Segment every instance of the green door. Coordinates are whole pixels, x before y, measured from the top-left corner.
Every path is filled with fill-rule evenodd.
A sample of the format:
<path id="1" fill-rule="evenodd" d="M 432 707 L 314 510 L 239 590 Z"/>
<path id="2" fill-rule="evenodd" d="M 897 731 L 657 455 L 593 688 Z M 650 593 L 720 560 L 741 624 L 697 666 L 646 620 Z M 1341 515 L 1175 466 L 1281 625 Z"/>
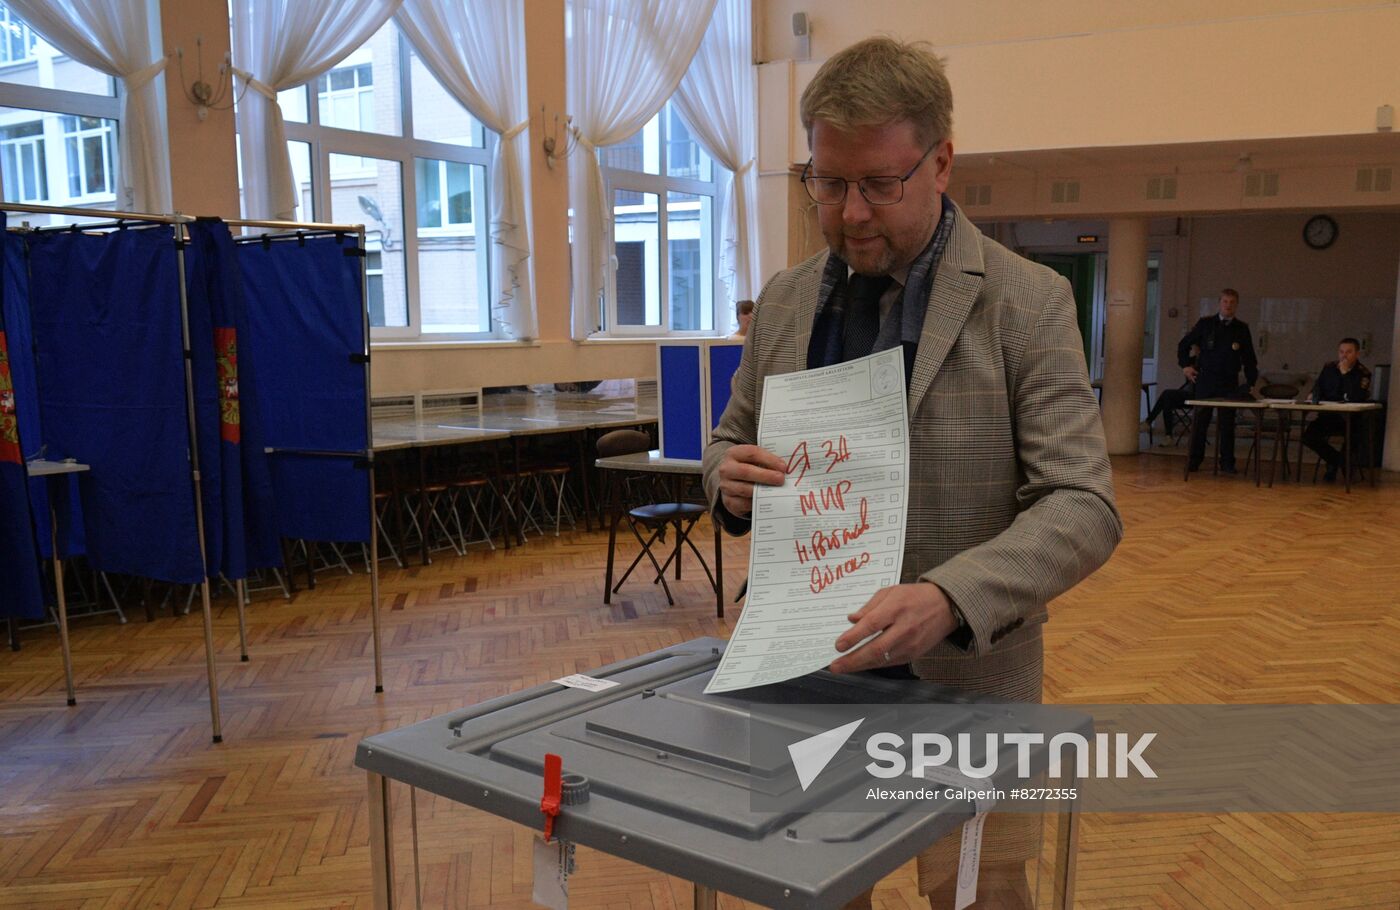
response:
<path id="1" fill-rule="evenodd" d="M 1076 304 L 1077 318 L 1086 364 L 1091 363 L 1091 350 L 1093 299 L 1096 264 L 1096 253 L 1080 254 L 1032 254 L 1031 259 L 1049 267 L 1065 277 L 1070 283 Z"/>

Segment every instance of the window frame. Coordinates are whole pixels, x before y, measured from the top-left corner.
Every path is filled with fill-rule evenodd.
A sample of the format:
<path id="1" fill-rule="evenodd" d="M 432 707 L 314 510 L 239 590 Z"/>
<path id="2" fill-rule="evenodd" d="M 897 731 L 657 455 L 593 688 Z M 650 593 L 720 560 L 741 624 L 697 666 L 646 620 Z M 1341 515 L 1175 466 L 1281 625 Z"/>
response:
<path id="1" fill-rule="evenodd" d="M 107 128 L 104 121 L 99 127 L 87 127 L 82 125 L 83 116 L 63 113 L 61 117 L 71 117 L 75 121 L 73 131 L 62 125 L 63 155 L 68 156 L 70 144 L 76 144 L 77 170 L 69 169 L 68 176 L 70 182 L 76 178 L 82 192 L 68 195 L 71 204 L 81 206 L 98 202 L 107 197 L 116 195 L 115 177 L 114 130 Z M 90 189 L 90 176 L 87 170 L 87 143 L 95 139 L 101 142 L 104 164 L 104 181 L 107 185 L 105 189 L 95 192 Z"/>
<path id="2" fill-rule="evenodd" d="M 489 245 L 482 256 L 488 267 L 478 271 L 478 293 L 488 328 L 477 332 L 423 332 L 418 234 L 425 231 L 428 236 L 475 236 L 479 242 L 489 244 L 490 230 L 466 230 L 463 224 L 448 229 L 418 227 L 416 158 L 433 159 L 483 167 L 483 188 L 490 192 L 493 153 L 500 136 L 479 123 L 482 146 L 467 146 L 416 138 L 413 129 L 412 49 L 406 37 L 395 27 L 398 50 L 398 85 L 401 118 L 399 135 L 324 126 L 320 122 L 320 102 L 316 78 L 293 88 L 304 93 L 307 122 L 285 120 L 286 140 L 308 144 L 311 158 L 311 207 L 310 220 L 332 222 L 329 204 L 332 197 L 331 155 L 360 156 L 399 164 L 407 326 L 371 326 L 371 342 L 424 342 L 489 341 L 503 339 L 492 310 L 499 279 L 492 271 Z M 474 192 L 473 213 L 491 216 L 485 198 L 477 199 Z M 336 180 L 351 175 L 337 173 Z"/>
<path id="3" fill-rule="evenodd" d="M 108 76 L 106 93 L 76 91 L 0 80 L 0 108 L 36 114 L 35 120 L 43 125 L 39 138 L 44 139 L 46 199 L 22 199 L 10 193 L 0 168 L 0 197 L 25 204 L 122 209 L 125 163 L 118 152 L 125 92 L 118 81 Z M 102 127 L 109 165 L 107 176 L 108 192 L 70 196 L 67 191 L 69 174 L 67 168 L 66 131 L 58 120 L 62 115 L 111 121 Z M 35 39 L 28 46 L 27 57 L 0 62 L 0 73 L 8 73 L 28 67 L 37 67 L 42 74 L 45 68 L 72 59 L 46 43 L 15 11 L 0 2 L 0 22 L 20 24 Z M 62 173 L 48 172 L 47 162 L 57 159 L 64 161 Z M 36 51 L 41 44 L 47 49 L 43 55 Z"/>
<path id="4" fill-rule="evenodd" d="M 46 159 L 46 137 L 43 128 L 43 121 L 39 120 L 26 122 L 38 124 L 39 129 L 36 133 L 15 137 L 0 136 L 0 183 L 4 180 L 5 159 L 9 155 L 14 155 L 15 176 L 20 183 L 24 183 L 24 172 L 23 150 L 27 148 L 32 150 L 36 181 L 39 185 L 39 196 L 26 195 L 23 185 L 16 194 L 17 201 L 23 204 L 41 204 L 48 199 L 48 187 Z"/>
<path id="5" fill-rule="evenodd" d="M 673 337 L 722 337 L 719 302 L 722 297 L 720 271 L 721 163 L 711 158 L 711 181 L 667 176 L 671 145 L 669 117 L 684 119 L 669 100 L 656 115 L 658 123 L 657 174 L 609 167 L 603 158 L 606 148 L 598 150 L 604 179 L 605 201 L 612 215 L 616 191 L 656 195 L 657 199 L 658 284 L 661 290 L 660 325 L 620 325 L 617 314 L 617 234 L 615 218 L 609 217 L 606 241 L 610 264 L 606 276 L 603 328 L 595 337 L 606 338 Z M 676 329 L 671 325 L 669 233 L 668 203 L 670 192 L 710 198 L 710 255 L 711 266 L 709 306 L 711 329 Z M 642 152 L 644 169 L 649 151 L 644 144 Z"/>
<path id="6" fill-rule="evenodd" d="M 35 50 L 41 38 L 30 26 L 30 25 L 6 5 L 0 4 L 0 31 L 4 31 L 3 45 L 4 49 L 0 51 L 0 67 L 29 63 L 38 58 Z M 24 55 L 19 57 L 10 57 L 9 52 L 10 36 L 8 32 L 13 26 L 18 26 L 20 39 L 24 46 Z"/>

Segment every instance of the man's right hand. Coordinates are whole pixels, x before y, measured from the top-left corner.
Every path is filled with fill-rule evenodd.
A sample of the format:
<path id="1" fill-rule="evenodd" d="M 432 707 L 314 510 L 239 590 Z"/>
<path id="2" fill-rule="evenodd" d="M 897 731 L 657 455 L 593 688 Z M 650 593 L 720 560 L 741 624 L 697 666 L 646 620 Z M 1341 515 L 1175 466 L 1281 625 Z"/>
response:
<path id="1" fill-rule="evenodd" d="M 1197 381 L 1198 375 L 1198 371 L 1196 367 L 1192 366 L 1187 366 L 1183 368 L 1183 373 L 1187 379 L 1194 383 Z"/>
<path id="2" fill-rule="evenodd" d="M 730 514 L 739 517 L 748 516 L 752 510 L 753 489 L 755 484 L 781 486 L 785 480 L 787 464 L 783 459 L 755 445 L 734 445 L 726 451 L 717 469 L 720 482 L 721 503 Z"/>

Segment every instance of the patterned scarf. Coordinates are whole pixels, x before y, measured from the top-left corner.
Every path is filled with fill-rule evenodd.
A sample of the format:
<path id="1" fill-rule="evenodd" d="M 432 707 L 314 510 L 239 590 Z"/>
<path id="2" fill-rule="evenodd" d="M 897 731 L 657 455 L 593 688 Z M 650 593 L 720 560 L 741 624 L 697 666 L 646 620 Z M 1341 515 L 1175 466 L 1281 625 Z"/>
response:
<path id="1" fill-rule="evenodd" d="M 910 381 L 922 327 L 938 264 L 947 245 L 956 217 L 956 206 L 944 195 L 940 220 L 928 245 L 911 265 L 903 291 L 881 324 L 872 352 L 879 352 L 902 344 L 904 351 L 906 388 Z M 845 326 L 850 299 L 848 292 L 849 265 L 833 253 L 828 258 L 823 274 L 819 294 L 820 305 L 809 343 L 806 367 L 811 368 L 845 362 Z"/>

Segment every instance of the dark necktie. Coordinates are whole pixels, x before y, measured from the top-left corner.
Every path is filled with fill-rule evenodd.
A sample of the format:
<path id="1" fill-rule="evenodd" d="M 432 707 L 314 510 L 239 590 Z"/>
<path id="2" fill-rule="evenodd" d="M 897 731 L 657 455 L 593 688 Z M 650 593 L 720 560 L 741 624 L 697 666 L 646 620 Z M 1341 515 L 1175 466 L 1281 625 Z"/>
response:
<path id="1" fill-rule="evenodd" d="M 869 355 L 872 351 L 879 332 L 879 300 L 894 280 L 889 276 L 867 276 L 853 273 L 847 281 L 847 301 L 846 324 L 844 334 L 844 359 L 848 361 Z"/>

